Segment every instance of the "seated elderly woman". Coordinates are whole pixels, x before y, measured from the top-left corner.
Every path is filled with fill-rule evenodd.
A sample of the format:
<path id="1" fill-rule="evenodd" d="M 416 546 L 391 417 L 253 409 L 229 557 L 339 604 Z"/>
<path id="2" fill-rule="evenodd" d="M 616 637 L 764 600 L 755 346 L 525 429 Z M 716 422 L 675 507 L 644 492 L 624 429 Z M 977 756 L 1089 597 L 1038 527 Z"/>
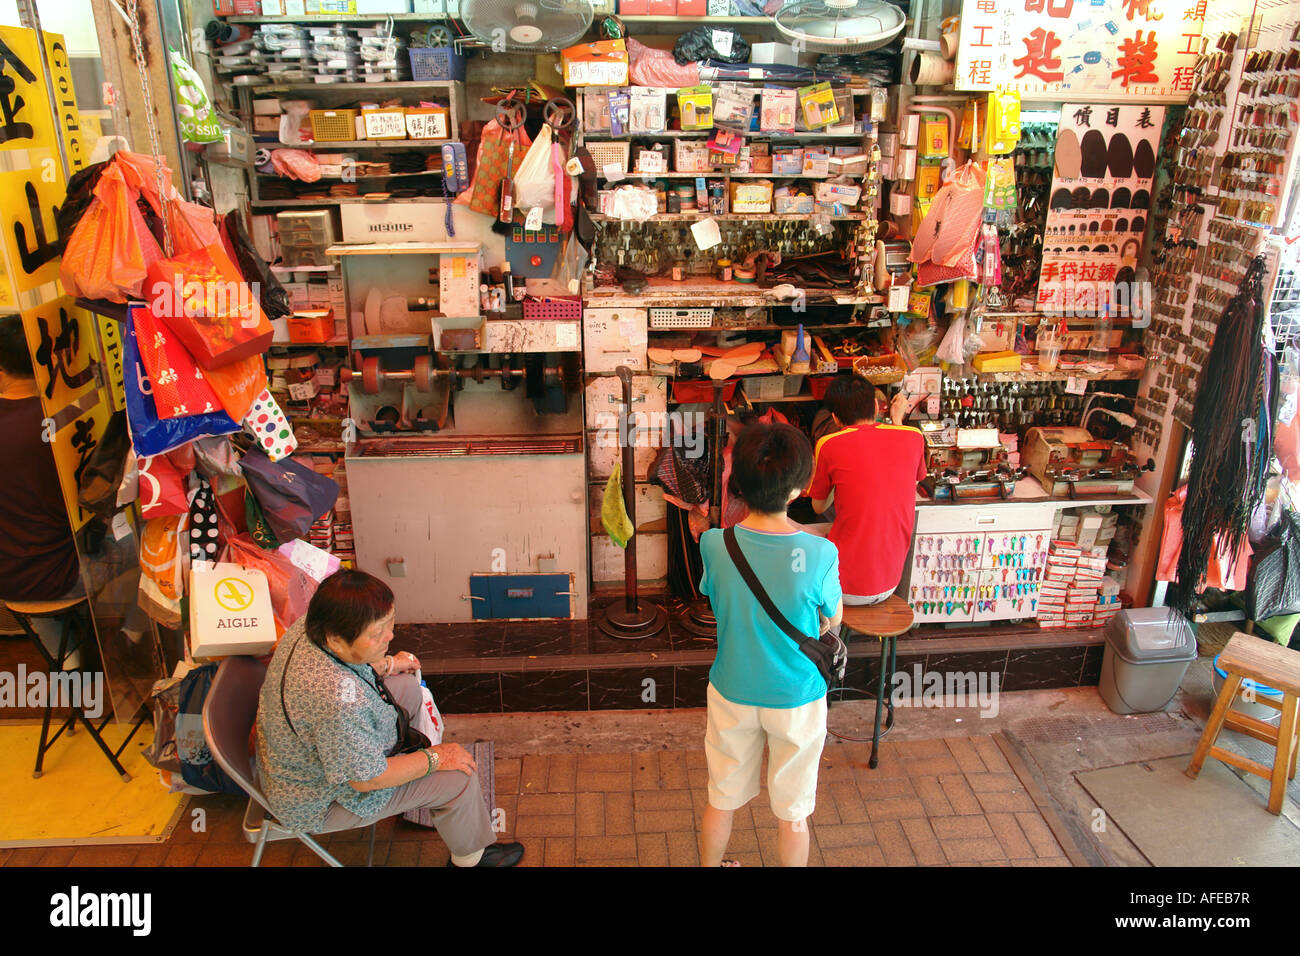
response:
<path id="1" fill-rule="evenodd" d="M 412 748 L 409 721 L 422 702 L 414 654 L 386 655 L 393 636 L 394 596 L 387 584 L 364 572 L 342 569 L 321 583 L 304 617 L 288 629 L 275 650 L 261 691 L 256 730 L 258 774 L 271 807 L 284 824 L 311 833 L 367 826 L 378 820 L 414 809 L 431 808 L 435 825 L 451 852 L 450 866 L 513 866 L 523 857 L 522 844 L 494 842 L 489 815 L 482 798 L 475 765 L 469 753 L 457 743 Z"/>

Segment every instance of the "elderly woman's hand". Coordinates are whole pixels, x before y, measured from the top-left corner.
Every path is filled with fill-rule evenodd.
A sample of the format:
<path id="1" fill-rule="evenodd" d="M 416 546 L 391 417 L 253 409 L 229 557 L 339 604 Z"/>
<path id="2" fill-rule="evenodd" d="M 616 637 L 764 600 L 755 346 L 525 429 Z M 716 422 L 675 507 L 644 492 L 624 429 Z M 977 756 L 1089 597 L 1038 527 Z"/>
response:
<path id="1" fill-rule="evenodd" d="M 392 674 L 409 673 L 414 673 L 420 669 L 420 662 L 416 656 L 408 652 L 403 651 L 391 656 L 393 657 L 393 665 Z"/>
<path id="2" fill-rule="evenodd" d="M 439 756 L 438 771 L 457 770 L 471 776 L 476 770 L 476 764 L 472 756 L 458 743 L 434 745 L 431 749 Z"/>

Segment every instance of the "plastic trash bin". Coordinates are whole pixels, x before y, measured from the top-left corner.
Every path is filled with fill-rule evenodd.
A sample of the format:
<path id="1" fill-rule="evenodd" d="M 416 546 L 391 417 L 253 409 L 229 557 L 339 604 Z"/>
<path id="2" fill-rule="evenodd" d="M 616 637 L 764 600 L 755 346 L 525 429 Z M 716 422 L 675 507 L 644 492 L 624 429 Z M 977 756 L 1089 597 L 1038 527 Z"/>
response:
<path id="1" fill-rule="evenodd" d="M 1107 705 L 1117 714 L 1144 713 L 1161 710 L 1172 700 L 1190 663 L 1198 657 L 1195 638 L 1187 621 L 1169 608 L 1142 608 L 1122 611 L 1111 619 L 1105 632 L 1105 645 L 1099 691 Z"/>

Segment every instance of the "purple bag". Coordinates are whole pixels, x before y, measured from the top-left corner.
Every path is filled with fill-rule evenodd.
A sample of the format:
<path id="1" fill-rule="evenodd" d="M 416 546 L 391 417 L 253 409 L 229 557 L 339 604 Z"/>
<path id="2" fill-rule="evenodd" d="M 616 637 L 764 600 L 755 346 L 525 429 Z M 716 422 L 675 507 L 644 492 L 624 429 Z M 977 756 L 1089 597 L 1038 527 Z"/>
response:
<path id="1" fill-rule="evenodd" d="M 312 523 L 332 509 L 338 497 L 339 488 L 336 482 L 289 458 L 273 463 L 258 447 L 253 447 L 242 457 L 241 466 L 248 489 L 257 501 L 268 525 L 282 544 L 306 536 Z"/>

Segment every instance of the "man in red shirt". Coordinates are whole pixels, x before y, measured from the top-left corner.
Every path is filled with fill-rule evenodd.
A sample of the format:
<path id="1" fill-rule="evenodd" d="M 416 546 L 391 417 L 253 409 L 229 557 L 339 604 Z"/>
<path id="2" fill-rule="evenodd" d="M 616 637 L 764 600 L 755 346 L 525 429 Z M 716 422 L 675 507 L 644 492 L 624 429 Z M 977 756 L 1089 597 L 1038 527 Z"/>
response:
<path id="1" fill-rule="evenodd" d="M 916 485 L 925 475 L 924 441 L 919 430 L 898 424 L 919 399 L 900 394 L 890 408 L 894 424 L 875 423 L 875 387 L 858 375 L 836 377 L 828 389 L 824 400 L 838 428 L 816 443 L 814 475 L 809 491 L 814 509 L 821 514 L 833 502 L 836 514 L 828 536 L 839 548 L 841 582 L 845 606 L 876 604 L 886 599 L 897 589 L 909 549 L 915 520 Z"/>

